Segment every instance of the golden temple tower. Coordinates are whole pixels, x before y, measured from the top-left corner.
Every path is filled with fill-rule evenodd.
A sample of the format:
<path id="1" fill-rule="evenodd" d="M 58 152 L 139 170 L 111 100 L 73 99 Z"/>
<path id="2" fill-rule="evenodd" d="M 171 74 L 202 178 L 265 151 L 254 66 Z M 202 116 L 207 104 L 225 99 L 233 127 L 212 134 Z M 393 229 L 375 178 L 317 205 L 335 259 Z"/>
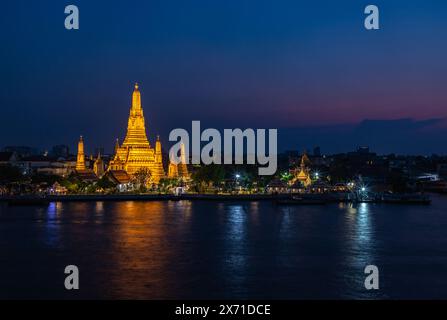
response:
<path id="1" fill-rule="evenodd" d="M 85 162 L 84 145 L 83 137 L 81 135 L 78 144 L 78 149 L 76 166 L 76 170 L 78 171 L 82 171 L 86 170 Z"/>
<path id="2" fill-rule="evenodd" d="M 100 178 L 104 175 L 105 170 L 104 162 L 101 158 L 101 154 L 99 153 L 98 152 L 98 156 L 94 163 L 94 165 L 93 170 L 97 177 Z"/>
<path id="3" fill-rule="evenodd" d="M 189 174 L 186 162 L 186 159 L 185 146 L 182 142 L 181 147 L 181 161 L 178 165 L 178 168 L 177 168 L 179 176 L 183 178 L 189 178 Z"/>
<path id="4" fill-rule="evenodd" d="M 299 169 L 294 170 L 294 176 L 290 183 L 293 184 L 298 181 L 303 185 L 306 187 L 310 185 L 312 182 L 310 175 L 308 166 L 310 163 L 310 161 L 306 153 L 305 151 L 302 156 Z"/>
<path id="5" fill-rule="evenodd" d="M 186 159 L 185 146 L 182 142 L 180 150 L 180 160 L 181 160 L 179 164 L 175 164 L 171 162 L 170 162 L 168 170 L 168 177 L 171 178 L 180 178 L 187 179 L 189 178 L 189 174 L 186 162 Z"/>
<path id="6" fill-rule="evenodd" d="M 168 168 L 168 178 L 174 179 L 172 178 L 178 178 L 178 172 L 177 165 L 171 162 L 170 161 Z"/>
<path id="7" fill-rule="evenodd" d="M 162 161 L 162 157 L 161 142 L 159 138 L 159 136 L 157 136 L 157 138 L 155 146 L 155 162 L 151 171 L 153 180 L 158 182 L 164 175 L 164 171 Z"/>
<path id="8" fill-rule="evenodd" d="M 115 150 L 115 155 L 108 168 L 113 171 L 123 170 L 132 176 L 143 167 L 149 169 L 152 181 L 157 184 L 164 175 L 164 171 L 162 163 L 161 147 L 161 143 L 158 138 L 155 149 L 151 147 L 146 134 L 145 121 L 141 101 L 141 96 L 138 84 L 135 84 L 134 90 L 132 96 L 132 103 L 129 116 L 126 136 L 121 147 L 117 139 Z"/>

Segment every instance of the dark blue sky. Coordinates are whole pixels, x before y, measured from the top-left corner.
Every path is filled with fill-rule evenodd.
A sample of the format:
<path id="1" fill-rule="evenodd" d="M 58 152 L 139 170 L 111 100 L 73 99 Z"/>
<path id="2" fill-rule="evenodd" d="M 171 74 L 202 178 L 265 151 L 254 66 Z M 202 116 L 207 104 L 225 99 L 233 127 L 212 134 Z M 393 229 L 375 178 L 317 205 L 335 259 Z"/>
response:
<path id="1" fill-rule="evenodd" d="M 442 0 L 342 1 L 185 0 L 135 1 L 22 1 L 2 2 L 0 26 L 2 49 L 0 53 L 0 146 L 21 144 L 47 148 L 62 143 L 74 146 L 80 134 L 84 134 L 88 151 L 99 145 L 111 151 L 116 137 L 122 139 L 125 133 L 133 83 L 139 81 L 151 143 L 158 132 L 166 142 L 170 130 L 177 127 L 189 128 L 192 120 L 201 120 L 203 127 L 232 128 L 278 128 L 281 149 L 304 149 L 319 143 L 326 152 L 347 151 L 359 144 L 371 144 L 371 148 L 380 152 L 425 153 L 447 153 L 446 136 L 447 95 L 445 87 L 447 82 L 447 2 Z M 378 4 L 381 15 L 381 31 L 368 31 L 363 28 L 364 9 L 367 4 Z M 64 6 L 75 3 L 80 8 L 80 31 L 64 30 Z M 366 123 L 369 129 L 362 130 Z"/>

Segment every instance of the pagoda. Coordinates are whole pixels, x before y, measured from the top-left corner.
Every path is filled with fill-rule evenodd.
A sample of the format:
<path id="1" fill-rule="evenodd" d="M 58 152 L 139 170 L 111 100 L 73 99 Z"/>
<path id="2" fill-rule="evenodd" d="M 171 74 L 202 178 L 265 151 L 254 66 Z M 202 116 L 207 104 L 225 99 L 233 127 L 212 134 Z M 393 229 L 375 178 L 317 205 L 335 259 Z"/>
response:
<path id="1" fill-rule="evenodd" d="M 78 144 L 78 150 L 77 155 L 76 170 L 79 171 L 85 171 L 86 169 L 85 160 L 84 147 L 84 143 L 83 138 L 81 135 Z"/>
<path id="2" fill-rule="evenodd" d="M 105 171 L 105 166 L 104 162 L 101 157 L 101 155 L 99 152 L 97 158 L 94 163 L 93 170 L 97 177 L 100 178 L 104 175 Z"/>
<path id="3" fill-rule="evenodd" d="M 165 175 L 162 163 L 161 143 L 158 137 L 156 141 L 155 148 L 151 147 L 146 134 L 145 120 L 141 103 L 141 96 L 138 84 L 135 84 L 134 90 L 132 96 L 132 103 L 128 120 L 127 133 L 123 142 L 120 146 L 118 138 L 116 142 L 114 158 L 110 161 L 108 171 L 125 171 L 131 177 L 141 169 L 148 169 L 151 174 L 151 179 L 153 183 L 158 184 L 159 180 Z"/>
<path id="4" fill-rule="evenodd" d="M 300 167 L 295 170 L 293 170 L 293 178 L 291 181 L 291 185 L 298 183 L 302 184 L 306 187 L 310 185 L 311 185 L 312 181 L 310 175 L 310 171 L 308 166 L 310 163 L 310 161 L 306 153 L 304 152 L 302 157 L 301 158 Z"/>
<path id="5" fill-rule="evenodd" d="M 90 168 L 86 166 L 85 156 L 84 145 L 84 141 L 83 136 L 80 136 L 80 139 L 78 143 L 78 147 L 77 158 L 75 174 L 83 181 L 90 182 L 96 181 L 97 177 L 94 173 Z"/>
<path id="6" fill-rule="evenodd" d="M 190 177 L 186 163 L 186 159 L 185 146 L 182 142 L 180 150 L 180 163 L 176 164 L 172 162 L 169 163 L 168 172 L 168 178 L 180 178 L 183 180 L 188 180 Z"/>

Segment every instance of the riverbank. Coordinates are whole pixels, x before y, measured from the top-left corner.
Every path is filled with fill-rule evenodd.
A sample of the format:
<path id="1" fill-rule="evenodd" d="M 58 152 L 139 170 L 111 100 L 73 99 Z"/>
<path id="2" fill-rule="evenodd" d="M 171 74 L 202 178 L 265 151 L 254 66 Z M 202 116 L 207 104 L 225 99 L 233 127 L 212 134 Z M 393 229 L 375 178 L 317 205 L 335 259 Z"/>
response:
<path id="1" fill-rule="evenodd" d="M 277 195 L 263 194 L 241 195 L 224 195 L 220 194 L 216 195 L 208 194 L 185 194 L 177 196 L 168 194 L 117 194 L 111 195 L 94 194 L 90 195 L 50 195 L 43 198 L 44 199 L 51 202 L 94 201 L 162 201 L 169 200 L 173 201 L 186 200 L 198 200 L 221 201 L 254 201 L 286 199 L 290 197 L 290 195 Z M 0 201 L 8 202 L 13 201 L 43 199 L 36 196 L 4 196 L 0 197 Z"/>
<path id="2" fill-rule="evenodd" d="M 352 197 L 348 194 L 301 194 L 291 198 L 292 194 L 237 194 L 233 195 L 229 194 L 184 194 L 180 195 L 166 194 L 111 194 L 107 195 L 101 194 L 79 194 L 75 195 L 50 195 L 44 196 L 31 195 L 9 196 L 0 196 L 0 202 L 5 202 L 15 204 L 22 204 L 42 202 L 87 202 L 108 201 L 112 202 L 127 201 L 177 201 L 181 200 L 200 201 L 276 201 L 279 203 L 290 202 L 287 204 L 304 204 L 310 201 L 314 202 L 328 203 L 351 202 L 392 203 L 415 204 L 429 204 L 431 201 L 429 195 L 420 195 L 416 194 L 404 195 L 383 195 L 379 197 L 364 199 Z"/>

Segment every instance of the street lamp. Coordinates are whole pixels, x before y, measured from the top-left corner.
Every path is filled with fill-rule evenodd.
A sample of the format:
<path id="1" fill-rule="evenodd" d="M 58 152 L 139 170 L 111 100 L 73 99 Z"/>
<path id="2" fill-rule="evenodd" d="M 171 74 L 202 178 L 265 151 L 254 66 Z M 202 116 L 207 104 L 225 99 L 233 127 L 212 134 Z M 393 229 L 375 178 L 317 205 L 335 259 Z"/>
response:
<path id="1" fill-rule="evenodd" d="M 236 187 L 239 187 L 239 192 L 241 190 L 241 186 L 239 186 L 239 178 L 241 177 L 240 174 L 235 174 L 236 182 Z"/>

